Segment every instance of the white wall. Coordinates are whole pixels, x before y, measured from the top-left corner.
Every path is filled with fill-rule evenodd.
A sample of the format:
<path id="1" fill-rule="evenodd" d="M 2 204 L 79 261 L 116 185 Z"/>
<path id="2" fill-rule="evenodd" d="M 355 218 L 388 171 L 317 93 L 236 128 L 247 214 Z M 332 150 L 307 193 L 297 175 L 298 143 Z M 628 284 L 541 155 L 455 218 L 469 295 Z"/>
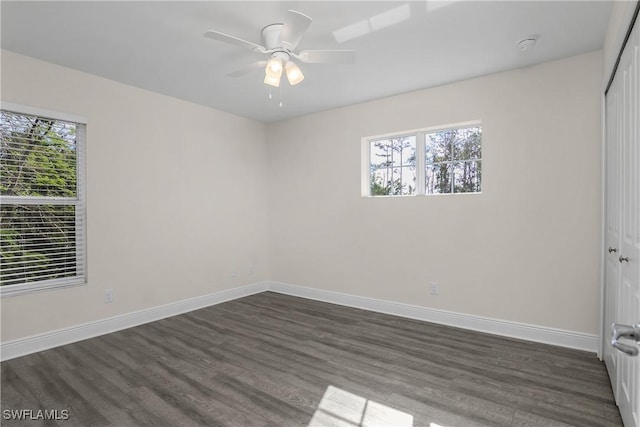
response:
<path id="1" fill-rule="evenodd" d="M 597 333 L 598 314 L 600 165 L 600 98 L 603 56 L 598 52 L 267 125 L 4 51 L 2 55 L 2 100 L 80 115 L 88 118 L 88 238 L 89 282 L 87 286 L 2 299 L 2 342 L 106 318 L 266 279 L 346 293 L 592 334 Z M 360 198 L 360 139 L 366 136 L 472 120 L 483 121 L 483 194 L 396 198 Z M 102 304 L 102 291 L 114 289 L 115 303 Z M 427 295 L 430 280 L 440 283 L 440 296 Z"/>
<path id="2" fill-rule="evenodd" d="M 601 51 L 536 66 L 497 74 L 330 111 L 275 124 L 267 128 L 269 151 L 269 262 L 272 279 L 281 282 L 477 315 L 593 334 L 598 334 L 600 227 L 600 107 L 603 57 Z M 366 136 L 466 121 L 481 120 L 483 127 L 483 192 L 479 195 L 454 195 L 396 198 L 360 198 L 360 140 Z M 429 281 L 439 282 L 440 296 L 428 295 Z"/>
<path id="3" fill-rule="evenodd" d="M 267 279 L 267 201 L 265 128 L 260 123 L 8 52 L 3 50 L 1 68 L 2 100 L 83 116 L 88 119 L 87 140 L 88 285 L 2 299 L 2 338 L 3 342 L 206 294 Z M 114 289 L 114 304 L 103 304 L 103 289 Z"/>

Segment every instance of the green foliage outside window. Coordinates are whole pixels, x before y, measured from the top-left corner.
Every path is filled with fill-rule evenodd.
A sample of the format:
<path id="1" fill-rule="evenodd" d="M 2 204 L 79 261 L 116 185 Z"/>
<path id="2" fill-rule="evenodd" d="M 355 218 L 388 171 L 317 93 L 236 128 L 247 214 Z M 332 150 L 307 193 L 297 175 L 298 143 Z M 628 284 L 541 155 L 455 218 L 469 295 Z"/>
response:
<path id="1" fill-rule="evenodd" d="M 3 199 L 0 211 L 0 285 L 9 285 L 76 276 L 76 208 L 73 204 L 55 203 L 50 200 L 77 200 L 76 124 L 6 111 L 0 111 L 0 193 Z M 25 200 L 38 200 L 28 204 Z"/>
<path id="2" fill-rule="evenodd" d="M 425 188 L 427 194 L 481 192 L 481 140 L 482 132 L 480 126 L 469 127 L 432 132 L 426 134 L 425 149 L 426 179 Z"/>
<path id="3" fill-rule="evenodd" d="M 471 193 L 481 191 L 481 151 L 482 131 L 480 125 L 418 133 L 412 135 L 394 137 L 370 141 L 369 169 L 370 196 L 381 196 L 414 195 L 418 186 L 416 168 L 424 168 L 424 194 Z M 424 159 L 417 159 L 417 136 L 424 137 Z"/>
<path id="4" fill-rule="evenodd" d="M 379 140 L 371 142 L 371 156 L 370 171 L 371 195 L 375 196 L 386 195 L 409 195 L 415 193 L 416 185 L 415 181 L 416 177 L 415 169 L 416 165 L 416 143 L 415 136 L 409 137 L 401 137 Z"/>

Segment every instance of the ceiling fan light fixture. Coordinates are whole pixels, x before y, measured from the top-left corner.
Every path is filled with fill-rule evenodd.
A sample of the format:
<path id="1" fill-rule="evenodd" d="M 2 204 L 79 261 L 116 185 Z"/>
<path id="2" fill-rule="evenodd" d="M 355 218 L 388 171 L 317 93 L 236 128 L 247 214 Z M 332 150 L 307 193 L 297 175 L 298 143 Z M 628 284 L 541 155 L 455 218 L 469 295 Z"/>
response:
<path id="1" fill-rule="evenodd" d="M 304 76 L 302 72 L 298 66 L 292 61 L 288 61 L 285 66 L 286 75 L 289 82 L 292 86 L 298 84 L 304 80 Z"/>
<path id="2" fill-rule="evenodd" d="M 296 62 L 307 63 L 351 63 L 355 61 L 355 50 L 312 50 L 296 51 L 297 47 L 312 21 L 310 17 L 294 10 L 288 10 L 283 22 L 268 25 L 262 29 L 261 34 L 262 45 L 214 30 L 205 31 L 205 37 L 232 45 L 241 46 L 259 54 L 270 55 L 266 61 L 258 61 L 248 66 L 228 74 L 229 77 L 241 77 L 253 70 L 264 69 L 265 74 L 264 83 L 273 87 L 279 87 L 283 72 L 286 72 L 288 81 L 292 85 L 296 85 L 304 80 L 304 75 L 297 64 L 290 59 L 295 58 Z M 401 14 L 410 8 L 405 5 L 375 17 L 374 21 L 379 28 L 394 24 L 407 17 Z M 369 29 L 369 21 L 365 21 L 368 33 Z"/>
<path id="3" fill-rule="evenodd" d="M 282 74 L 283 68 L 283 64 L 282 59 L 274 55 L 268 62 L 265 69 L 265 75 L 276 78 L 280 78 Z"/>
<path id="4" fill-rule="evenodd" d="M 279 87 L 280 83 L 280 77 L 274 77 L 267 74 L 265 76 L 264 83 L 271 86 L 275 87 Z"/>

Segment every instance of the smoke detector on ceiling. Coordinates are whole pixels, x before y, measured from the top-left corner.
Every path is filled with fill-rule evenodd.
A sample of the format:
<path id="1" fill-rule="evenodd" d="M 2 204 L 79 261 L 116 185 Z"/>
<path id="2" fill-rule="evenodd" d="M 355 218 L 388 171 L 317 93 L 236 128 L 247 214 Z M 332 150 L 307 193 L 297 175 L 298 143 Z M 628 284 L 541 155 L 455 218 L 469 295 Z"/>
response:
<path id="1" fill-rule="evenodd" d="M 537 40 L 537 36 L 529 36 L 523 39 L 522 39 L 517 42 L 518 49 L 522 51 L 528 51 L 532 49 L 535 44 Z"/>

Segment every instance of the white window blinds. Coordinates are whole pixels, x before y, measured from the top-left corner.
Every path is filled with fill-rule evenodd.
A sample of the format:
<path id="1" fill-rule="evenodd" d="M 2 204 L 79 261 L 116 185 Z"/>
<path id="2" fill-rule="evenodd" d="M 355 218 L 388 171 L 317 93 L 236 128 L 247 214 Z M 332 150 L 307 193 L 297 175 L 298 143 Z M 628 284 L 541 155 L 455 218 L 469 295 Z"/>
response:
<path id="1" fill-rule="evenodd" d="M 85 218 L 84 195 L 84 154 L 85 124 L 2 110 L 0 120 L 1 145 L 0 150 L 0 293 L 4 296 L 48 288 L 81 284 L 85 282 Z"/>

